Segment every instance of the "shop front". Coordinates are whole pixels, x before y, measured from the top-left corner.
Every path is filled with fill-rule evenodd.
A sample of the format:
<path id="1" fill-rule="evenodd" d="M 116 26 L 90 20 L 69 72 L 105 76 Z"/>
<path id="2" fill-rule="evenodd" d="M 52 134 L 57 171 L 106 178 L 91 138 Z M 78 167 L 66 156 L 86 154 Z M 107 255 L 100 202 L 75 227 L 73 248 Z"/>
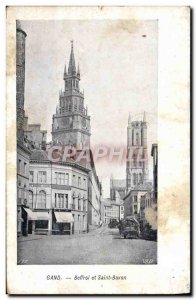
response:
<path id="1" fill-rule="evenodd" d="M 48 211 L 33 211 L 29 208 L 24 208 L 25 212 L 26 210 L 28 221 L 28 227 L 27 225 L 28 230 L 28 234 L 49 234 L 50 232 L 50 222 L 51 224 L 50 217 L 50 212 Z"/>
<path id="2" fill-rule="evenodd" d="M 74 221 L 72 214 L 70 210 L 53 210 L 52 217 L 52 233 L 55 234 L 60 234 L 64 235 L 66 234 L 71 235 L 73 231 L 73 227 Z"/>

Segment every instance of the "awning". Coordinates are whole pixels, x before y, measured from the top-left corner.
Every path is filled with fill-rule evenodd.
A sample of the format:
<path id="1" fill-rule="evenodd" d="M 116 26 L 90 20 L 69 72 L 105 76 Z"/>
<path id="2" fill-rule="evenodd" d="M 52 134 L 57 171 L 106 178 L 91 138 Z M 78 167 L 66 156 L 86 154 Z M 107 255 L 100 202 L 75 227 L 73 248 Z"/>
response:
<path id="1" fill-rule="evenodd" d="M 27 212 L 28 216 L 28 219 L 31 220 L 36 220 L 36 216 L 35 216 L 33 211 L 31 209 L 23 207 L 25 208 L 23 209 Z"/>
<path id="2" fill-rule="evenodd" d="M 54 212 L 56 218 L 56 222 L 59 223 L 69 223 L 74 222 L 74 220 L 71 212 Z"/>
<path id="3" fill-rule="evenodd" d="M 32 213 L 36 216 L 36 220 L 49 220 L 49 216 L 48 212 L 34 212 Z"/>
<path id="4" fill-rule="evenodd" d="M 46 212 L 34 212 L 30 209 L 28 208 L 24 208 L 28 215 L 28 220 L 49 220 L 49 214 Z"/>

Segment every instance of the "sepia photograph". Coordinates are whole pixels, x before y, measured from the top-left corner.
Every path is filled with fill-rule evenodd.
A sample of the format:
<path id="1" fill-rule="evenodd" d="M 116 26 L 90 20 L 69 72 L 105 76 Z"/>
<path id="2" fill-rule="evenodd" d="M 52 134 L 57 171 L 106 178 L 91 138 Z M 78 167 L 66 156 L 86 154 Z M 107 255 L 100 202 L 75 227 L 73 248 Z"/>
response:
<path id="1" fill-rule="evenodd" d="M 190 225 L 191 220 L 190 173 L 190 7 L 117 7 L 97 6 L 93 7 L 49 6 L 8 6 L 6 10 L 7 76 L 6 94 L 7 108 L 7 194 L 6 209 L 7 225 L 6 229 L 7 249 L 7 293 L 15 295 L 54 295 L 142 295 L 187 294 L 191 291 Z"/>
<path id="2" fill-rule="evenodd" d="M 157 21 L 119 21 L 26 21 L 16 20 L 16 78 L 17 126 L 17 226 L 18 264 L 137 264 L 157 264 L 157 181 L 158 159 L 157 128 Z M 110 31 L 110 38 L 105 37 Z"/>

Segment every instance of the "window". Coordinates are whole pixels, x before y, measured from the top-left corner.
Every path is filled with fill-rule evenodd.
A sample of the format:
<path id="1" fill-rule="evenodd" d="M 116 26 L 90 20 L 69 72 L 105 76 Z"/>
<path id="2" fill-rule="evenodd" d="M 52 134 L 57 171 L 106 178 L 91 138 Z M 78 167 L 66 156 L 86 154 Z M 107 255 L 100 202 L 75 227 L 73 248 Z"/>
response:
<path id="1" fill-rule="evenodd" d="M 21 170 L 21 160 L 19 158 L 18 163 L 18 171 L 20 174 Z"/>
<path id="2" fill-rule="evenodd" d="M 41 183 L 46 183 L 46 171 L 39 171 L 38 174 L 38 182 Z"/>
<path id="3" fill-rule="evenodd" d="M 29 173 L 29 180 L 30 182 L 34 182 L 34 173 L 35 172 L 31 171 Z"/>
<path id="4" fill-rule="evenodd" d="M 82 185 L 81 184 L 81 177 L 78 177 L 78 186 Z"/>
<path id="5" fill-rule="evenodd" d="M 73 198 L 72 205 L 72 209 L 75 209 L 75 193 L 73 193 L 72 198 Z"/>
<path id="6" fill-rule="evenodd" d="M 86 179 L 84 177 L 83 182 L 83 187 L 86 188 Z"/>
<path id="7" fill-rule="evenodd" d="M 85 215 L 83 215 L 83 230 L 85 230 Z"/>
<path id="8" fill-rule="evenodd" d="M 76 176 L 74 174 L 72 177 L 72 184 L 75 185 L 76 185 Z"/>
<path id="9" fill-rule="evenodd" d="M 37 208 L 46 208 L 46 195 L 45 191 L 40 191 L 38 195 Z"/>
<path id="10" fill-rule="evenodd" d="M 67 172 L 65 175 L 65 185 L 69 185 L 69 174 Z"/>
<path id="11" fill-rule="evenodd" d="M 38 228 L 41 229 L 48 229 L 48 221 L 46 220 L 36 220 L 35 223 L 35 228 L 38 229 Z"/>
<path id="12" fill-rule="evenodd" d="M 137 214 L 137 205 L 134 205 L 134 214 Z"/>
<path id="13" fill-rule="evenodd" d="M 134 203 L 137 203 L 137 195 L 133 196 L 134 200 Z"/>
<path id="14" fill-rule="evenodd" d="M 83 198 L 83 210 L 86 211 L 87 209 L 87 200 L 85 199 L 85 195 Z"/>
<path id="15" fill-rule="evenodd" d="M 57 194 L 56 192 L 55 197 L 55 207 L 61 209 L 68 208 L 68 195 L 66 194 Z"/>
<path id="16" fill-rule="evenodd" d="M 32 208 L 33 208 L 33 192 L 31 191 L 29 191 L 29 207 Z"/>
<path id="17" fill-rule="evenodd" d="M 87 201 L 83 200 L 83 211 L 87 210 L 86 209 L 86 202 Z"/>
<path id="18" fill-rule="evenodd" d="M 26 176 L 27 172 L 27 164 L 28 163 L 24 162 L 24 173 Z"/>
<path id="19" fill-rule="evenodd" d="M 64 173 L 55 172 L 55 180 L 56 184 L 63 185 L 68 185 L 69 183 L 69 175 L 67 172 L 66 174 Z"/>
<path id="20" fill-rule="evenodd" d="M 78 196 L 78 210 L 81 210 L 81 204 L 80 193 Z"/>

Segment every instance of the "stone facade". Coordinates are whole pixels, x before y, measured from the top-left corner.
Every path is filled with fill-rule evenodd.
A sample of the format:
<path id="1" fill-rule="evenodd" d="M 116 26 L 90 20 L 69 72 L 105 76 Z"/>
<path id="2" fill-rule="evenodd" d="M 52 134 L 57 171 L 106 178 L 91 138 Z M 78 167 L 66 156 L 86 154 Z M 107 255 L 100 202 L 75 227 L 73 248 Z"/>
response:
<path id="1" fill-rule="evenodd" d="M 157 202 L 158 186 L 158 145 L 156 144 L 152 144 L 151 153 L 152 158 L 153 156 L 153 188 L 154 200 L 156 204 Z"/>
<path id="2" fill-rule="evenodd" d="M 141 228 L 144 228 L 146 224 L 150 225 L 153 230 L 156 230 L 157 228 L 157 206 L 155 202 L 154 201 L 153 192 L 148 192 L 141 196 L 140 215 L 140 220 Z"/>
<path id="3" fill-rule="evenodd" d="M 19 21 L 16 21 L 16 96 L 17 110 L 16 108 L 17 114 L 17 140 L 23 141 L 23 132 L 24 112 L 24 101 L 25 81 L 25 46 L 26 34 L 22 29 Z"/>
<path id="4" fill-rule="evenodd" d="M 43 213 L 43 220 L 40 215 L 39 220 L 35 221 L 34 231 L 38 233 L 43 230 L 47 233 L 59 233 L 62 224 L 59 225 L 55 217 L 55 212 L 71 212 L 74 221 L 69 224 L 64 223 L 63 231 L 66 231 L 67 225 L 70 230 L 69 234 L 87 232 L 87 222 L 88 200 L 88 174 L 90 170 L 73 162 L 65 162 L 53 163 L 48 160 L 45 152 L 40 150 L 34 150 L 31 155 L 30 166 L 29 200 L 28 205 L 32 210 L 34 212 L 44 212 L 49 214 L 48 221 L 44 219 L 45 215 Z M 32 231 L 32 224 L 29 230 Z"/>
<path id="5" fill-rule="evenodd" d="M 29 165 L 30 149 L 28 141 L 25 140 L 24 135 L 23 127 L 24 123 L 24 108 L 25 76 L 25 47 L 26 33 L 22 30 L 19 20 L 16 23 L 16 102 L 17 124 L 17 235 L 26 235 L 27 223 L 25 218 L 23 215 L 23 206 L 25 206 L 28 201 L 29 177 Z"/>
<path id="6" fill-rule="evenodd" d="M 21 143 L 17 143 L 17 217 L 18 215 L 17 222 L 17 233 L 18 235 L 25 234 L 26 226 L 27 225 L 24 221 L 22 217 L 22 206 L 27 204 L 28 203 L 29 193 L 29 162 L 30 152 L 26 147 L 25 145 L 20 142 Z"/>
<path id="7" fill-rule="evenodd" d="M 110 220 L 113 219 L 117 220 L 118 221 L 124 218 L 124 210 L 123 201 L 116 202 L 110 199 L 106 199 L 101 202 L 102 219 L 105 224 L 109 224 Z"/>
<path id="8" fill-rule="evenodd" d="M 52 134 L 52 139 L 55 144 L 72 145 L 81 149 L 85 146 L 89 147 L 90 143 L 90 118 L 88 115 L 87 107 L 84 106 L 84 93 L 80 91 L 80 74 L 79 65 L 77 71 L 76 70 L 73 46 L 72 42 L 68 73 L 65 64 L 64 75 L 64 92 L 60 91 L 59 96 L 59 104 L 56 109 L 56 114 L 53 115 Z"/>
<path id="9" fill-rule="evenodd" d="M 146 118 L 144 113 L 143 121 L 131 121 L 131 117 L 129 114 L 129 118 L 127 130 L 127 154 L 126 177 L 126 181 L 127 193 L 133 188 L 139 184 L 145 182 L 148 178 L 148 165 L 147 142 L 147 125 Z"/>
<path id="10" fill-rule="evenodd" d="M 102 188 L 98 177 L 96 173 L 95 167 L 93 161 L 91 164 L 89 175 L 89 183 L 88 206 L 88 222 L 89 226 L 99 226 L 101 221 L 101 206 L 102 192 Z"/>
<path id="11" fill-rule="evenodd" d="M 141 200 L 142 196 L 146 194 L 147 192 L 151 192 L 152 190 L 152 184 L 149 180 L 149 182 L 142 183 L 133 188 L 129 192 L 125 197 L 124 200 L 124 207 L 125 217 L 132 216 L 138 218 L 136 219 L 140 219 L 140 212 Z"/>

